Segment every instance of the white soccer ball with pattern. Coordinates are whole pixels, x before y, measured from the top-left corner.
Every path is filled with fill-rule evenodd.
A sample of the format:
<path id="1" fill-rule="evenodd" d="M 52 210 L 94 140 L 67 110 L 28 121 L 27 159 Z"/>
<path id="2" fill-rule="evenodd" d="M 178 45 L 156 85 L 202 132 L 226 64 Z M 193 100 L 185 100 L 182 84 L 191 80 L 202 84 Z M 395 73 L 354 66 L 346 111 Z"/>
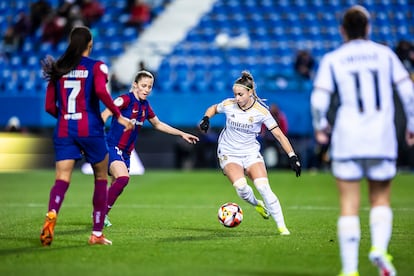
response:
<path id="1" fill-rule="evenodd" d="M 226 227 L 232 228 L 238 226 L 243 220 L 243 211 L 239 205 L 235 203 L 231 202 L 227 202 L 221 206 L 220 207 L 218 211 L 218 219 L 221 224 Z"/>

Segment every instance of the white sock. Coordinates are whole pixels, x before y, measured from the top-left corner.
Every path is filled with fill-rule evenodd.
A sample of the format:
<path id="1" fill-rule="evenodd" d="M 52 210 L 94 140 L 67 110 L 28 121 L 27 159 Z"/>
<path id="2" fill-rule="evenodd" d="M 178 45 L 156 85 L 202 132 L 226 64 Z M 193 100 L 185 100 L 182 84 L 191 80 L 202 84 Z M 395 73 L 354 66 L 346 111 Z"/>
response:
<path id="1" fill-rule="evenodd" d="M 255 186 L 261 195 L 269 212 L 272 216 L 276 223 L 279 229 L 280 228 L 285 228 L 286 226 L 284 219 L 284 217 L 280 203 L 278 199 L 278 198 L 273 191 L 272 191 L 267 178 L 258 178 L 254 180 L 254 182 Z"/>
<path id="2" fill-rule="evenodd" d="M 102 231 L 92 231 L 92 234 L 98 237 L 100 237 L 102 235 Z"/>
<path id="3" fill-rule="evenodd" d="M 370 211 L 370 221 L 371 241 L 372 247 L 380 250 L 384 252 L 387 252 L 388 245 L 392 234 L 392 226 L 393 214 L 391 208 L 388 206 L 379 206 L 373 207 Z"/>
<path id="4" fill-rule="evenodd" d="M 338 218 L 337 228 L 341 260 L 342 264 L 342 272 L 345 274 L 354 272 L 358 271 L 359 242 L 361 234 L 360 225 L 360 221 L 358 216 L 342 216 Z"/>
<path id="5" fill-rule="evenodd" d="M 239 179 L 233 183 L 234 188 L 235 188 L 237 193 L 239 197 L 254 206 L 258 205 L 257 204 L 257 200 L 254 194 L 253 190 L 247 183 L 247 182 L 245 178 L 241 178 Z"/>

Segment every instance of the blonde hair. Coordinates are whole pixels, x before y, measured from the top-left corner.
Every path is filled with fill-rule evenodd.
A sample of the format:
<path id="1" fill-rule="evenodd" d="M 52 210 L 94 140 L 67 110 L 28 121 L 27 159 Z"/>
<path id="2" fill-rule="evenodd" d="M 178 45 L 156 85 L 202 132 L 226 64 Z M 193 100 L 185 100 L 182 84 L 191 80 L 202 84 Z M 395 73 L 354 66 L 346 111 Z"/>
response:
<path id="1" fill-rule="evenodd" d="M 246 70 L 244 70 L 239 78 L 235 81 L 234 85 L 238 85 L 243 87 L 250 91 L 251 90 L 253 94 L 253 96 L 257 101 L 268 109 L 270 108 L 265 104 L 266 99 L 262 99 L 257 95 L 255 81 L 254 83 L 254 79 L 250 72 Z"/>

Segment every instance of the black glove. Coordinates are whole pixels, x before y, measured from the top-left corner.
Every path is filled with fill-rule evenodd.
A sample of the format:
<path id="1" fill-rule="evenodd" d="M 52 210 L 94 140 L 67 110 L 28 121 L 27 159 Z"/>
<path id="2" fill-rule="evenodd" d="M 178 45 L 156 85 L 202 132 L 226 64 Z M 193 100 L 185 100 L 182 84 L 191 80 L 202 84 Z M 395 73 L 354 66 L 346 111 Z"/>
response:
<path id="1" fill-rule="evenodd" d="M 297 156 L 296 155 L 292 155 L 294 156 L 289 157 L 289 162 L 292 169 L 296 173 L 296 177 L 299 177 L 301 173 L 301 165 L 299 160 Z"/>
<path id="2" fill-rule="evenodd" d="M 200 129 L 206 133 L 207 133 L 207 131 L 209 128 L 210 123 L 209 122 L 209 118 L 208 116 L 204 116 L 200 122 L 199 125 Z"/>

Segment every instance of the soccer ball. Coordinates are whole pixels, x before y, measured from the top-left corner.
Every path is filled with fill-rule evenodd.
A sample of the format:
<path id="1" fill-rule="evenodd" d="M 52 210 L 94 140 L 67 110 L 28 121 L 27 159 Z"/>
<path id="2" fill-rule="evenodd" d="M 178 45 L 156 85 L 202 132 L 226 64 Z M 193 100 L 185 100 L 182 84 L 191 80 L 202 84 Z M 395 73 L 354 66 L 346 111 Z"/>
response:
<path id="1" fill-rule="evenodd" d="M 218 219 L 221 224 L 226 227 L 232 228 L 237 226 L 242 222 L 243 218 L 243 211 L 239 205 L 235 203 L 231 202 L 227 202 L 221 206 L 220 207 L 218 211 Z"/>

